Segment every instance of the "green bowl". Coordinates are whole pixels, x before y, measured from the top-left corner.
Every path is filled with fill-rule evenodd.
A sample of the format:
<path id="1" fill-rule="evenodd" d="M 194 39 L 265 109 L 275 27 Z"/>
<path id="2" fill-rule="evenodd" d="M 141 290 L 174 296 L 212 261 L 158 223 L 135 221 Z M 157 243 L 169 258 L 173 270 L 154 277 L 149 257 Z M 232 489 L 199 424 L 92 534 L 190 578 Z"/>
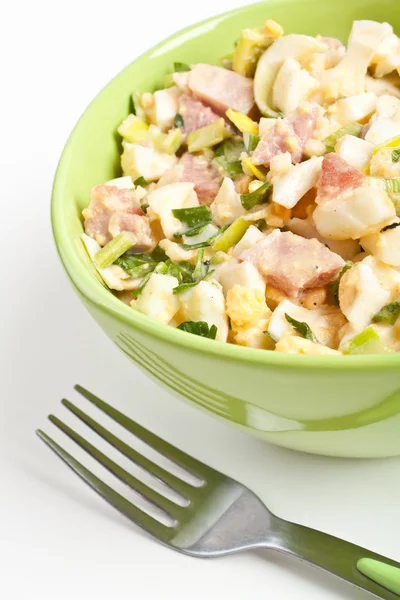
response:
<path id="1" fill-rule="evenodd" d="M 197 62 L 214 62 L 229 51 L 242 28 L 260 25 L 269 17 L 283 24 L 286 32 L 334 36 L 346 41 L 353 19 L 387 20 L 400 30 L 400 12 L 396 0 L 271 0 L 218 16 L 181 31 L 138 58 L 106 86 L 90 105 L 74 129 L 63 152 L 55 178 L 52 201 L 52 225 L 59 254 L 66 271 L 83 302 L 106 333 L 132 361 L 166 387 L 210 412 L 260 438 L 278 445 L 312 453 L 345 457 L 382 457 L 400 454 L 400 354 L 371 356 L 319 357 L 288 355 L 229 345 L 194 336 L 158 323 L 135 311 L 113 296 L 100 280 L 87 256 L 80 239 L 82 230 L 81 211 L 87 204 L 91 187 L 119 175 L 120 144 L 115 132 L 118 125 L 130 110 L 130 94 L 134 88 L 140 91 L 153 90 L 174 61 Z"/>

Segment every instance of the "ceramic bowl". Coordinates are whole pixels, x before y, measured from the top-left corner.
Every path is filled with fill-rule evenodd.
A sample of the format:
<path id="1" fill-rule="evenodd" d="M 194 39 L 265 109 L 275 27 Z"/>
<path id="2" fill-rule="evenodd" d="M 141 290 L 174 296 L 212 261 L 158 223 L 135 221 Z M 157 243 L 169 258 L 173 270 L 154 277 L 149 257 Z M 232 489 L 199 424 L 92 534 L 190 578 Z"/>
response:
<path id="1" fill-rule="evenodd" d="M 400 454 L 400 354 L 368 356 L 322 357 L 288 355 L 219 343 L 164 326 L 133 310 L 114 296 L 99 279 L 83 247 L 80 237 L 82 230 L 81 210 L 87 205 L 91 187 L 119 175 L 120 143 L 116 134 L 117 127 L 130 110 L 130 96 L 133 89 L 146 92 L 155 88 L 174 61 L 197 62 L 215 62 L 230 50 L 241 29 L 261 25 L 269 17 L 283 24 L 286 32 L 331 36 L 347 40 L 353 19 L 370 19 L 389 22 L 400 32 L 400 13 L 397 0 L 271 0 L 226 13 L 190 27 L 165 40 L 137 59 L 112 80 L 93 101 L 75 127 L 64 149 L 55 178 L 52 200 L 52 224 L 57 248 L 66 272 L 83 302 L 105 332 L 127 356 L 160 383 L 198 406 L 264 440 L 300 451 L 344 457 L 379 457 Z"/>

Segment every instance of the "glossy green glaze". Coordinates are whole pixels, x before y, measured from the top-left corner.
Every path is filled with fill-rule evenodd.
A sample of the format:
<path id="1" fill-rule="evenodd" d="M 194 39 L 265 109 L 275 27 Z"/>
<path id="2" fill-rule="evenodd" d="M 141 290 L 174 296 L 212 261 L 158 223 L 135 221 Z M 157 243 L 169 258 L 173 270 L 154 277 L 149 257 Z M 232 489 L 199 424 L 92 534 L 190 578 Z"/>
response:
<path id="1" fill-rule="evenodd" d="M 358 570 L 367 577 L 371 579 L 387 589 L 400 596 L 400 569 L 390 565 L 373 559 L 363 558 L 358 561 L 357 566 Z"/>
<path id="2" fill-rule="evenodd" d="M 94 100 L 76 126 L 64 150 L 55 178 L 52 202 L 52 222 L 57 248 L 66 271 L 86 306 L 107 334 L 134 362 L 168 388 L 218 416 L 245 428 L 248 432 L 276 444 L 313 453 L 352 457 L 374 457 L 400 454 L 400 355 L 321 357 L 287 355 L 244 348 L 216 342 L 161 325 L 134 311 L 114 297 L 99 280 L 80 240 L 82 229 L 80 213 L 88 202 L 90 188 L 118 175 L 120 147 L 116 128 L 130 110 L 130 95 L 133 89 L 151 90 L 160 82 L 173 61 L 213 62 L 230 50 L 242 27 L 261 25 L 267 18 L 274 18 L 284 25 L 286 32 L 317 33 L 346 39 L 353 19 L 388 20 L 400 31 L 400 11 L 396 10 L 397 0 L 298 0 L 271 0 L 219 16 L 180 32 L 140 57 L 117 76 Z"/>

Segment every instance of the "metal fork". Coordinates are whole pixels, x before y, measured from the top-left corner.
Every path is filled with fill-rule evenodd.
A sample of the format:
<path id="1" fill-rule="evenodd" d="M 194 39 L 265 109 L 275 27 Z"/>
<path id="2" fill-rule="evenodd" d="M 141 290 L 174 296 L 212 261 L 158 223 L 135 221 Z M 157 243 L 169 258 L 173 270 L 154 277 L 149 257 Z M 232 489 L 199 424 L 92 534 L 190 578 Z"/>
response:
<path id="1" fill-rule="evenodd" d="M 373 552 L 327 534 L 283 520 L 272 514 L 255 494 L 243 485 L 198 461 L 152 433 L 80 386 L 75 386 L 76 390 L 90 402 L 128 431 L 197 479 L 198 484 L 194 485 L 150 460 L 118 438 L 68 400 L 62 400 L 62 404 L 91 429 L 139 467 L 185 499 L 185 507 L 177 503 L 130 474 L 54 415 L 49 416 L 50 421 L 109 471 L 145 499 L 168 519 L 168 523 L 150 515 L 118 493 L 86 468 L 41 430 L 36 431 L 40 438 L 76 473 L 102 497 L 137 525 L 168 547 L 195 557 L 214 557 L 255 548 L 266 548 L 289 554 L 331 573 L 379 598 L 394 600 L 400 596 L 400 564 Z"/>

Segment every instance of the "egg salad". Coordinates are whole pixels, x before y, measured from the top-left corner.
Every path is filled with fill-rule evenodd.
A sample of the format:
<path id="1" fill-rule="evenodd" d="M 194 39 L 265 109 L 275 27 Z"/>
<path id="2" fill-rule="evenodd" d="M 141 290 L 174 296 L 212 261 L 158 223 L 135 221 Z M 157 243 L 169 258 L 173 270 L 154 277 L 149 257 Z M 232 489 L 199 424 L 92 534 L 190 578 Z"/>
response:
<path id="1" fill-rule="evenodd" d="M 400 352 L 400 41 L 390 24 L 363 20 L 354 22 L 346 45 L 336 38 L 285 33 L 281 25 L 269 19 L 260 27 L 241 30 L 232 50 L 216 64 L 175 62 L 157 90 L 132 93 L 132 111 L 117 128 L 122 140 L 121 176 L 92 188 L 88 206 L 83 211 L 83 243 L 105 285 L 134 311 L 190 334 L 265 351 L 327 356 Z"/>

